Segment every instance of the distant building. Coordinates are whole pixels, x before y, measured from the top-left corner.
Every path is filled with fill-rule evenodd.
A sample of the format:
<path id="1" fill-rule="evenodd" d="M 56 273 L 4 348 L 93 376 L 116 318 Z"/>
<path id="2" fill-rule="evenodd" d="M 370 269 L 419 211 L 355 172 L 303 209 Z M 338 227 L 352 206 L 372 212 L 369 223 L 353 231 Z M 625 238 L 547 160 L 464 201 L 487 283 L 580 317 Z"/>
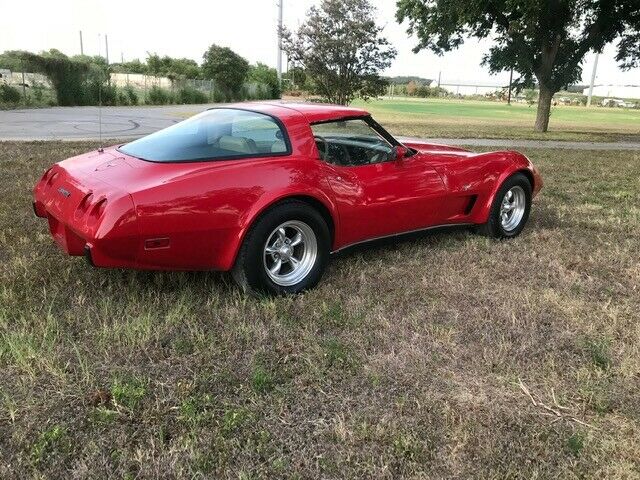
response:
<path id="1" fill-rule="evenodd" d="M 640 99 L 640 85 L 626 85 L 622 86 L 618 85 L 595 85 L 593 89 L 593 95 L 600 97 L 610 97 L 628 99 Z M 586 87 L 583 91 L 583 95 L 588 95 L 590 89 Z"/>
<path id="2" fill-rule="evenodd" d="M 457 95 L 467 96 L 470 95 L 484 95 L 493 93 L 506 87 L 503 85 L 487 84 L 477 83 L 479 84 L 465 83 L 443 83 L 440 84 L 441 88 L 445 89 L 451 93 Z"/>

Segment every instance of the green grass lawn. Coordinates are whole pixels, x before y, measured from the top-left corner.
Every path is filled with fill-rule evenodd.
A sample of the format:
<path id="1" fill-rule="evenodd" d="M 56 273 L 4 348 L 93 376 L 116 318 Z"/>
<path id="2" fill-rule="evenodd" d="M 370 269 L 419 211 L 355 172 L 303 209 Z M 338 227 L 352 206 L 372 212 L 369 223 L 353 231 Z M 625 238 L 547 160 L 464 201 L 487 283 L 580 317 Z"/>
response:
<path id="1" fill-rule="evenodd" d="M 296 297 L 255 299 L 242 294 L 225 274 L 139 272 L 90 268 L 82 258 L 65 257 L 52 242 L 45 221 L 32 215 L 31 187 L 49 164 L 96 146 L 86 143 L 0 143 L 0 478 L 637 478 L 640 473 L 640 264 L 640 156 L 631 152 L 535 150 L 525 151 L 539 167 L 546 181 L 523 235 L 513 241 L 493 241 L 459 229 L 348 251 L 334 257 L 319 288 Z"/>
<path id="2" fill-rule="evenodd" d="M 467 100 L 433 99 L 381 99 L 368 102 L 356 101 L 352 105 L 364 108 L 371 112 L 379 122 L 397 134 L 431 137 L 460 138 L 498 138 L 603 141 L 633 140 L 640 141 L 640 110 L 595 107 L 559 106 L 553 108 L 549 132 L 542 134 L 533 131 L 537 107 L 514 103 L 510 106 L 505 103 Z"/>

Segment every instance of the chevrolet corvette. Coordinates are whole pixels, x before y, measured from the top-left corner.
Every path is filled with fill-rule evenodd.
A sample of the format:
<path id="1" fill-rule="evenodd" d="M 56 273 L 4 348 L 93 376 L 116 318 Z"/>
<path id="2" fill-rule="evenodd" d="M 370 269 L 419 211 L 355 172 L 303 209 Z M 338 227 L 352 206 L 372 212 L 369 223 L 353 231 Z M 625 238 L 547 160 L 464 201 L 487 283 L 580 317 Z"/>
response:
<path id="1" fill-rule="evenodd" d="M 34 214 L 46 219 L 54 240 L 68 255 L 84 255 L 90 264 L 97 267 L 146 269 L 231 271 L 238 284 L 247 291 L 281 294 L 298 292 L 317 285 L 332 253 L 358 243 L 444 226 L 465 225 L 488 237 L 503 238 L 517 237 L 528 221 L 532 199 L 543 187 L 540 173 L 524 155 L 514 151 L 475 153 L 459 148 L 392 136 L 363 109 L 310 103 L 255 102 L 215 107 L 160 131 L 128 143 L 97 150 L 56 163 L 44 173 L 34 189 Z"/>

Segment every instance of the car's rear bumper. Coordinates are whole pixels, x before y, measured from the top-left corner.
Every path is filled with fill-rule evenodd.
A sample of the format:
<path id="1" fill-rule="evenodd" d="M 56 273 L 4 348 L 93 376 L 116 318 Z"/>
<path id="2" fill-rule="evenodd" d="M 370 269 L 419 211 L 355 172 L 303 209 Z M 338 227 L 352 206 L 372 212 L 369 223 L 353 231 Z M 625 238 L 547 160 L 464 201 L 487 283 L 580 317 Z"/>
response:
<path id="1" fill-rule="evenodd" d="M 77 256 L 85 255 L 88 248 L 94 265 L 108 267 L 136 267 L 136 260 L 140 245 L 137 232 L 137 219 L 133 202 L 130 195 L 109 185 L 90 178 L 85 182 L 68 174 L 64 169 L 55 166 L 46 173 L 34 189 L 33 209 L 36 216 L 46 219 L 50 233 L 58 246 L 68 255 Z"/>

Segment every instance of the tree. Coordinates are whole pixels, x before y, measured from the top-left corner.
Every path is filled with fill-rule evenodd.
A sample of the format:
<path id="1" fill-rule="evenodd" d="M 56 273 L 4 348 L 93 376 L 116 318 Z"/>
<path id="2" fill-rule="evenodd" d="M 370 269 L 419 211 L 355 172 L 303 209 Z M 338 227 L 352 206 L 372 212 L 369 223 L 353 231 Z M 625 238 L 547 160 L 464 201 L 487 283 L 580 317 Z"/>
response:
<path id="1" fill-rule="evenodd" d="M 417 34 L 418 42 L 414 52 L 427 48 L 440 55 L 459 47 L 466 37 L 493 38 L 494 45 L 482 61 L 494 73 L 513 69 L 521 76 L 515 83 L 517 88 L 534 85 L 534 78 L 539 86 L 539 98 L 535 130 L 547 132 L 552 98 L 556 92 L 581 78 L 583 58 L 590 51 L 601 52 L 605 45 L 619 38 L 617 58 L 623 68 L 630 68 L 640 63 L 640 2 L 636 0 L 425 0 L 399 0 L 396 18 L 400 22 L 409 21 L 408 33 Z"/>
<path id="2" fill-rule="evenodd" d="M 304 89 L 307 81 L 307 76 L 305 71 L 302 67 L 296 66 L 292 66 L 288 68 L 288 71 L 282 76 L 290 82 L 290 87 L 295 89 L 300 88 Z"/>
<path id="3" fill-rule="evenodd" d="M 225 94 L 238 98 L 241 96 L 242 88 L 249 72 L 249 65 L 248 61 L 228 48 L 212 44 L 204 54 L 202 68 L 203 75 L 207 78 L 213 79 L 217 87 L 221 88 Z"/>
<path id="4" fill-rule="evenodd" d="M 44 74 L 48 79 L 56 93 L 58 105 L 67 106 L 82 105 L 85 101 L 86 84 L 92 65 L 89 61 L 89 57 L 77 59 L 71 59 L 58 50 L 52 49 L 47 52 L 36 54 L 24 51 L 17 52 L 26 69 Z"/>
<path id="5" fill-rule="evenodd" d="M 114 69 L 118 71 L 123 73 L 142 74 L 146 74 L 148 71 L 147 64 L 143 63 L 138 59 L 135 59 L 130 61 L 114 65 Z"/>
<path id="6" fill-rule="evenodd" d="M 381 34 L 382 28 L 375 25 L 375 10 L 368 0 L 323 0 L 319 8 L 314 6 L 309 10 L 306 21 L 295 34 L 285 29 L 281 32 L 283 40 L 283 48 L 291 60 L 303 68 L 315 87 L 317 92 L 331 102 L 339 104 L 348 104 L 357 96 L 367 99 L 383 93 L 388 82 L 379 76 L 380 72 L 391 65 L 391 61 L 396 55 L 396 51 Z"/>
<path id="7" fill-rule="evenodd" d="M 267 86 L 268 90 L 268 98 L 273 99 L 280 98 L 281 93 L 280 86 L 276 70 L 262 63 L 258 62 L 255 66 L 251 66 L 248 78 L 251 81 Z"/>
<path id="8" fill-rule="evenodd" d="M 147 57 L 146 61 L 147 67 L 148 72 L 153 76 L 160 76 L 164 74 L 165 70 L 165 66 L 160 56 L 156 54 L 152 54 L 147 51 Z"/>
<path id="9" fill-rule="evenodd" d="M 406 91 L 407 95 L 412 96 L 414 96 L 415 95 L 417 90 L 417 86 L 415 82 L 412 80 L 410 81 L 409 81 L 406 87 Z"/>

